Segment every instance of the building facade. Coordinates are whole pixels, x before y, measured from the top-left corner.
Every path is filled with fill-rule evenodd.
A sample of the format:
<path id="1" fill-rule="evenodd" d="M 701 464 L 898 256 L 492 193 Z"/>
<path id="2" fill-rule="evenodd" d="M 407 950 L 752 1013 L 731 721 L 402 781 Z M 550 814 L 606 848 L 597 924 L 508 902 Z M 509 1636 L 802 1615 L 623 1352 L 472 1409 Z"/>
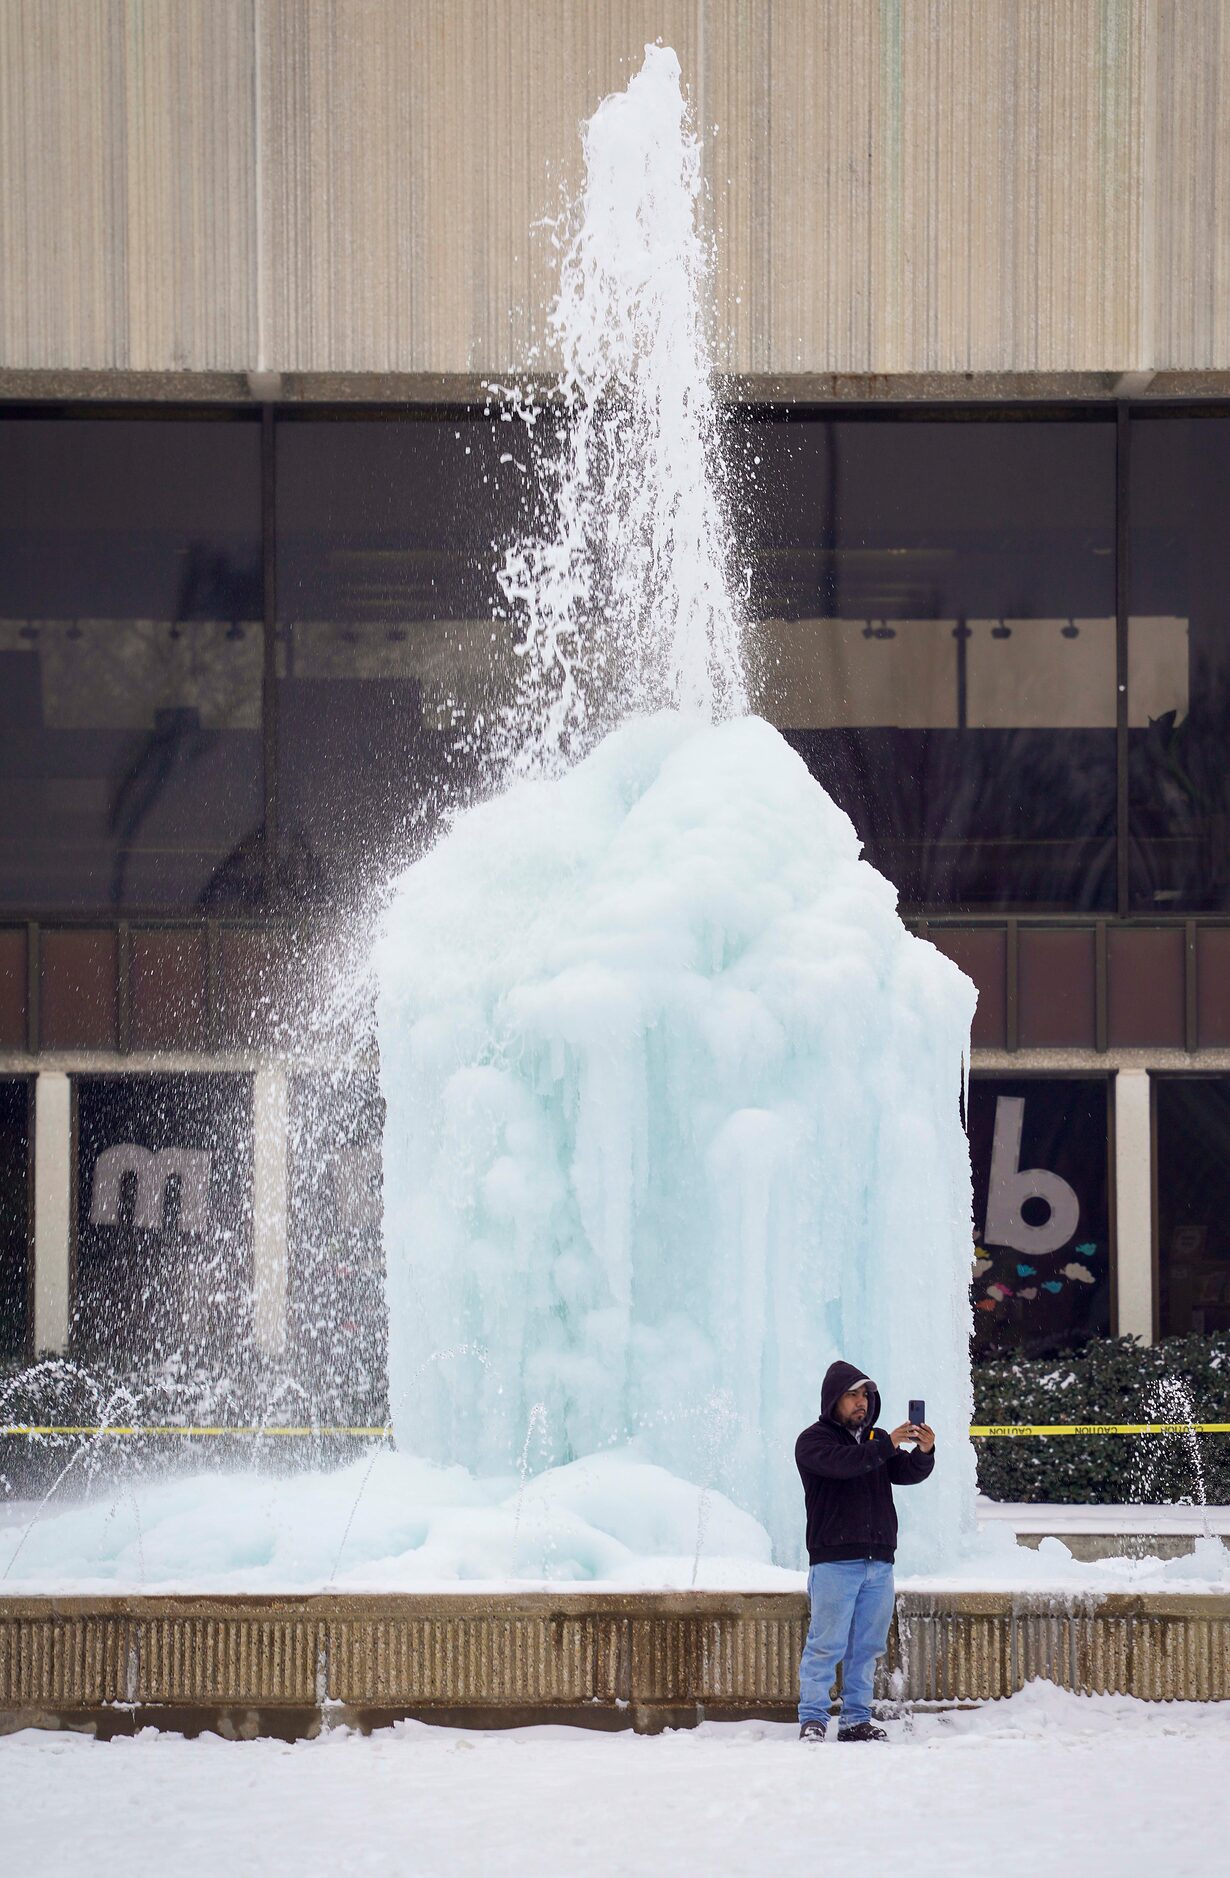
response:
<path id="1" fill-rule="evenodd" d="M 660 34 L 677 48 L 702 132 L 717 257 L 713 307 L 740 556 L 748 568 L 753 696 L 846 810 L 914 925 L 978 983 L 968 1114 L 975 1173 L 974 1318 L 978 1346 L 1052 1350 L 1113 1330 L 1151 1337 L 1230 1327 L 1230 589 L 1230 5 L 1223 0 L 947 0 L 577 5 L 545 0 L 0 0 L 0 1354 L 217 1361 L 239 1346 L 306 1373 L 322 1352 L 378 1368 L 380 1117 L 362 983 L 350 972 L 384 880 L 423 847 L 443 806 L 463 796 L 515 655 L 494 570 L 525 509 L 524 434 L 490 387 L 524 371 L 544 333 L 552 248 L 539 226 L 578 176 L 578 125 Z"/>

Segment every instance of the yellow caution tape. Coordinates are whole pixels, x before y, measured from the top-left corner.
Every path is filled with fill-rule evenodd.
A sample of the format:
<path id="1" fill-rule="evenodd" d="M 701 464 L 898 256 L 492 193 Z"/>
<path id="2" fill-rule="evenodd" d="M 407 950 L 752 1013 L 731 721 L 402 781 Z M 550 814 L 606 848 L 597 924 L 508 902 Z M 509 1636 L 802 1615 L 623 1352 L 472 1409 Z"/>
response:
<path id="1" fill-rule="evenodd" d="M 11 1424 L 0 1426 L 0 1436 L 41 1436 L 178 1437 L 252 1437 L 301 1438 L 317 1436 L 340 1436 L 378 1438 L 392 1435 L 392 1427 L 320 1425 L 313 1427 L 220 1425 L 216 1426 L 170 1425 L 131 1426 L 127 1425 L 53 1425 Z"/>
<path id="2" fill-rule="evenodd" d="M 1074 1436 L 1080 1434 L 1138 1435 L 1149 1434 L 1184 1435 L 1189 1433 L 1230 1434 L 1230 1423 L 1185 1423 L 1014 1425 L 975 1425 L 970 1427 L 970 1435 L 975 1438 L 1047 1436 Z"/>
<path id="3" fill-rule="evenodd" d="M 28 1436 L 183 1437 L 239 1437 L 300 1438 L 323 1437 L 384 1438 L 393 1436 L 392 1426 L 322 1425 L 317 1426 L 163 1425 L 60 1425 L 0 1424 L 0 1438 Z M 968 1433 L 976 1439 L 1094 1434 L 1123 1436 L 1142 1435 L 1230 1434 L 1230 1423 L 1184 1423 L 1108 1424 L 972 1425 Z"/>

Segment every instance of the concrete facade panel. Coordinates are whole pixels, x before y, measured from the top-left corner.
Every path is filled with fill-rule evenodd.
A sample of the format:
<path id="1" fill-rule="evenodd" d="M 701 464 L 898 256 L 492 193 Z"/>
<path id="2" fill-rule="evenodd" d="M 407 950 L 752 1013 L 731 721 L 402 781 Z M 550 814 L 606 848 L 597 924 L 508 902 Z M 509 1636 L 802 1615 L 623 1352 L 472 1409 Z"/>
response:
<path id="1" fill-rule="evenodd" d="M 24 1049 L 28 1040 L 27 998 L 28 992 L 27 935 L 21 928 L 0 929 L 0 1049 L 16 1051 Z"/>
<path id="2" fill-rule="evenodd" d="M 0 368 L 148 371 L 244 369 L 255 363 L 256 230 L 253 0 L 2 0 L 0 7 L 0 165 L 5 181 L 0 221 Z"/>
<path id="3" fill-rule="evenodd" d="M 1094 1047 L 1096 1038 L 1095 939 L 1093 929 L 1069 929 L 1023 928 L 1019 937 L 1019 1040 L 1021 1047 Z"/>
<path id="4" fill-rule="evenodd" d="M 205 935 L 201 932 L 156 931 L 132 934 L 130 968 L 131 1042 L 134 1049 L 202 1049 L 208 1045 L 208 961 Z"/>
<path id="5" fill-rule="evenodd" d="M 1230 9 L 1224 0 L 1188 0 L 1182 8 L 1160 4 L 1148 13 L 1153 49 L 1149 62 L 1151 82 L 1141 129 L 1151 143 L 1145 158 L 1152 185 L 1143 196 L 1141 274 L 1142 362 L 1182 370 L 1230 353 Z"/>
<path id="6" fill-rule="evenodd" d="M 1198 1041 L 1200 1049 L 1230 1047 L 1230 928 L 1210 927 L 1199 931 L 1197 937 Z"/>
<path id="7" fill-rule="evenodd" d="M 117 1041 L 117 936 L 113 930 L 80 929 L 43 932 L 40 947 L 40 1046 L 45 1050 L 84 1049 L 115 1049 Z"/>
<path id="8" fill-rule="evenodd" d="M 1180 928 L 1137 929 L 1123 928 L 1108 932 L 1108 1038 L 1112 1046 L 1183 1048 L 1185 1032 L 1183 934 Z"/>
<path id="9" fill-rule="evenodd" d="M 579 125 L 606 92 L 626 82 L 658 34 L 678 49 L 705 141 L 709 211 L 719 241 L 713 319 L 720 368 L 772 390 L 772 380 L 886 382 L 1034 378 L 1162 370 L 1172 391 L 1230 368 L 1230 1 L 1090 0 L 757 0 L 151 0 L 0 0 L 0 154 L 6 179 L 0 264 L 0 390 L 29 390 L 30 372 L 181 374 L 239 374 L 251 371 L 459 382 L 526 368 L 544 337 L 554 255 L 549 225 L 580 172 Z"/>
<path id="10" fill-rule="evenodd" d="M 267 1047 L 284 1034 L 290 1013 L 296 1005 L 291 993 L 292 975 L 296 968 L 295 956 L 285 937 L 269 930 L 254 927 L 222 931 L 219 942 L 219 977 L 217 991 L 217 1024 L 223 1043 L 256 1049 Z"/>

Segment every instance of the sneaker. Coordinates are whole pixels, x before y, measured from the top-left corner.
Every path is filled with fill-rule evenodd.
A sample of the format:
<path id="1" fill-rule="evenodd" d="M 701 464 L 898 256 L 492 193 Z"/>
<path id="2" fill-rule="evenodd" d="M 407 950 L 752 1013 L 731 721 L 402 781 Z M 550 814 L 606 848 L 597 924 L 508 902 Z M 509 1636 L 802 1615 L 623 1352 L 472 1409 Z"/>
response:
<path id="1" fill-rule="evenodd" d="M 815 1743 L 823 1742 L 826 1737 L 827 1723 L 822 1720 L 810 1720 L 802 1723 L 800 1727 L 799 1740 Z"/>
<path id="2" fill-rule="evenodd" d="M 873 1741 L 884 1742 L 888 1740 L 887 1731 L 870 1721 L 864 1721 L 845 1728 L 838 1728 L 838 1742 L 854 1742 Z"/>

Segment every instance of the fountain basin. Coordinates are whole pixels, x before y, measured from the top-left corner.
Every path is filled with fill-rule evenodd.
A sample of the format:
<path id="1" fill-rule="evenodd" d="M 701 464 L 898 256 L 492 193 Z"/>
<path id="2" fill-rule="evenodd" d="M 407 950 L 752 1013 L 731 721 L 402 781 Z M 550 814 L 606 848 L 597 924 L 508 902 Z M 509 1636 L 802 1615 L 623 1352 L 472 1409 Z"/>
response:
<path id="1" fill-rule="evenodd" d="M 527 1591 L 501 1594 L 14 1597 L 0 1600 L 0 1732 L 35 1726 L 89 1729 L 108 1736 L 152 1725 L 189 1733 L 302 1737 L 338 1721 L 370 1729 L 410 1716 L 446 1724 L 502 1727 L 554 1721 L 649 1732 L 708 1719 L 787 1719 L 795 1713 L 798 1662 L 806 1627 L 806 1599 L 797 1593 Z M 1211 1592 L 1069 1595 L 943 1590 L 900 1593 L 878 1692 L 906 1704 L 956 1704 L 1000 1698 L 1038 1677 L 1082 1693 L 1121 1693 L 1154 1700 L 1230 1700 L 1230 1594 Z"/>

